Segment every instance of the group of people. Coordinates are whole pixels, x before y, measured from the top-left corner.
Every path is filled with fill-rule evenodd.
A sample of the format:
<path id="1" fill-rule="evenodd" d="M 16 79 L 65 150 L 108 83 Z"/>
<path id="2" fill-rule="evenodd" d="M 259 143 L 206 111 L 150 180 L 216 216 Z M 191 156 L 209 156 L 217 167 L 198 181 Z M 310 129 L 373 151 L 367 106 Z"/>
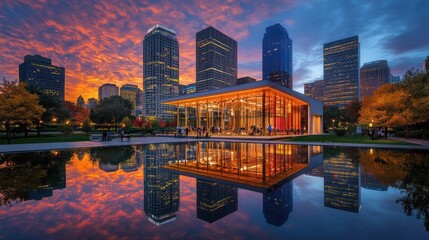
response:
<path id="1" fill-rule="evenodd" d="M 384 128 L 373 129 L 369 128 L 367 134 L 369 138 L 370 139 L 374 139 L 375 134 L 378 138 L 383 138 L 387 139 L 387 129 L 386 127 Z"/>
<path id="2" fill-rule="evenodd" d="M 113 138 L 114 137 L 112 132 L 110 131 L 103 131 L 102 136 L 102 141 L 111 141 Z"/>
<path id="3" fill-rule="evenodd" d="M 183 136 L 188 137 L 189 133 L 189 128 L 187 127 L 183 128 L 181 127 L 177 127 L 176 131 L 176 135 L 177 137 L 181 137 Z"/>

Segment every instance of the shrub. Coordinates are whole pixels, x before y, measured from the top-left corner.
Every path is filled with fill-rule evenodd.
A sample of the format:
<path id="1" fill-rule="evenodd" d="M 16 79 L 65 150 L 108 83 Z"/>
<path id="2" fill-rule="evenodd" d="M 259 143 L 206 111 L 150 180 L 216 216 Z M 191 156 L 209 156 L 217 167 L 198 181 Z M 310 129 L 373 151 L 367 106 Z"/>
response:
<path id="1" fill-rule="evenodd" d="M 58 125 L 58 131 L 62 132 L 65 135 L 69 135 L 73 132 L 73 128 L 72 125 L 66 124 L 60 124 L 62 125 Z"/>
<path id="2" fill-rule="evenodd" d="M 339 136 L 345 136 L 347 132 L 347 130 L 343 129 L 336 129 L 335 132 L 336 135 Z"/>
<path id="3" fill-rule="evenodd" d="M 400 137 L 416 138 L 420 139 L 423 138 L 424 135 L 426 139 L 429 138 L 429 131 L 424 131 L 420 129 L 421 130 L 412 130 L 408 131 L 408 137 L 406 131 L 397 131 L 395 134 L 395 136 Z"/>

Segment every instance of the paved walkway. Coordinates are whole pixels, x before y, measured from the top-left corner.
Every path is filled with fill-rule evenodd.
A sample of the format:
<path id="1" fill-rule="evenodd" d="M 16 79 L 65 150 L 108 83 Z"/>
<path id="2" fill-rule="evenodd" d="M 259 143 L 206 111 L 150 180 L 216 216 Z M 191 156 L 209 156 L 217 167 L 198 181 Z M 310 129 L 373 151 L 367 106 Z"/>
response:
<path id="1" fill-rule="evenodd" d="M 408 138 L 392 137 L 388 137 L 388 139 L 390 139 L 394 140 L 407 142 L 423 146 L 427 148 L 429 148 L 429 140 L 418 139 L 412 138 Z"/>
<path id="2" fill-rule="evenodd" d="M 208 138 L 198 139 L 194 137 L 185 138 L 165 137 L 159 137 L 133 137 L 129 142 L 124 140 L 122 143 L 119 138 L 114 139 L 111 141 L 106 141 L 102 142 L 96 141 L 69 142 L 53 143 L 42 143 L 20 144 L 0 145 L 0 153 L 26 152 L 35 151 L 42 151 L 55 150 L 79 148 L 103 147 L 116 146 L 163 143 L 185 142 L 204 141 L 210 140 L 215 141 L 242 142 L 269 143 L 282 143 L 280 142 L 272 142 L 277 137 L 262 137 L 250 138 L 247 136 L 237 136 L 225 138 L 220 136 Z M 286 142 L 284 143 L 299 145 L 335 146 L 356 147 L 382 148 L 401 149 L 412 149 L 429 150 L 429 141 L 424 141 L 417 139 L 411 139 L 395 138 L 393 137 L 389 139 L 411 142 L 419 145 L 404 145 L 372 144 L 337 143 L 317 142 Z"/>

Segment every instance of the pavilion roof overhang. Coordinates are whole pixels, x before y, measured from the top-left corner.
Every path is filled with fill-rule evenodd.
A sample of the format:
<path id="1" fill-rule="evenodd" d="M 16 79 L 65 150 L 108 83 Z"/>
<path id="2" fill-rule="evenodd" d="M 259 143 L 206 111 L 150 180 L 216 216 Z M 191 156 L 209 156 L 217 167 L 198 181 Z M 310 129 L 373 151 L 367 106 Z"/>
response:
<path id="1" fill-rule="evenodd" d="M 231 98 L 242 97 L 248 95 L 253 95 L 256 93 L 267 92 L 271 92 L 282 95 L 288 95 L 286 96 L 295 102 L 303 105 L 316 103 L 324 104 L 310 97 L 298 92 L 275 83 L 265 80 L 260 81 L 218 89 L 209 91 L 201 92 L 165 99 L 161 100 L 163 104 L 177 105 L 190 104 L 201 101 L 226 99 Z"/>

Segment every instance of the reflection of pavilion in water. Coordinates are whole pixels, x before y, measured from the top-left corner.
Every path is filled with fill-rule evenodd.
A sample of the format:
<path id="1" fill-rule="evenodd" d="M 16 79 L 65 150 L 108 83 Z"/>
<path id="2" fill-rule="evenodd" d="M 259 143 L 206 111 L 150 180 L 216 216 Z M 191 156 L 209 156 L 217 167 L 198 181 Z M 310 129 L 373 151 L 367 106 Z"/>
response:
<path id="1" fill-rule="evenodd" d="M 267 192 L 269 189 L 276 188 L 316 166 L 321 164 L 322 160 L 321 147 L 281 144 L 242 143 L 228 142 L 209 142 L 211 141 L 176 145 L 176 151 L 179 158 L 173 159 L 165 168 L 171 171 L 197 178 L 211 181 L 215 180 L 219 182 L 246 189 L 262 192 Z"/>
<path id="2" fill-rule="evenodd" d="M 149 221 L 158 226 L 175 220 L 177 212 L 179 208 L 180 199 L 180 190 L 179 175 L 164 170 L 161 167 L 176 159 L 177 157 L 174 150 L 176 144 L 151 144 L 143 147 L 143 157 L 145 162 L 144 167 L 144 209 L 145 213 L 148 217 Z"/>
<path id="3" fill-rule="evenodd" d="M 199 142 L 195 143 L 183 144 L 176 146 L 179 159 L 164 167 L 175 172 L 197 178 L 197 217 L 208 222 L 213 222 L 220 219 L 237 210 L 237 187 L 263 192 L 263 212 L 267 223 L 277 226 L 282 226 L 287 220 L 293 208 L 293 184 L 292 179 L 308 171 L 312 168 L 322 163 L 323 156 L 321 147 L 279 144 L 242 143 L 221 142 Z"/>

